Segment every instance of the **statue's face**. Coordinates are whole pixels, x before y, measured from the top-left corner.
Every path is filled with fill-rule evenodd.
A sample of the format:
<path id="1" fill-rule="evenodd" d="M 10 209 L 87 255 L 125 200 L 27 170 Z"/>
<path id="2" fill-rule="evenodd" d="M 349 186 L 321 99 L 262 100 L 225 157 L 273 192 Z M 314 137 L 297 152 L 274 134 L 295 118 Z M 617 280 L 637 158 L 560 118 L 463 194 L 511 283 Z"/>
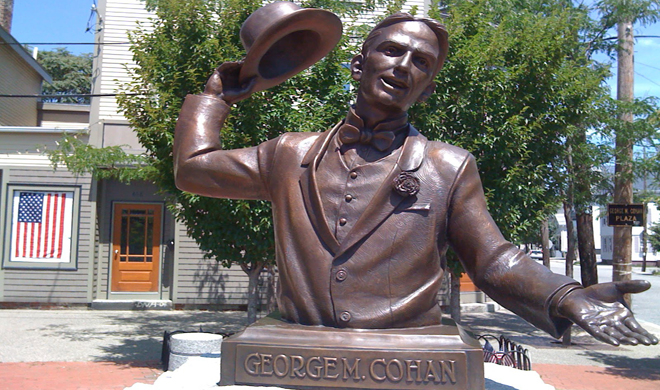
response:
<path id="1" fill-rule="evenodd" d="M 437 38 L 433 31 L 424 23 L 415 21 L 399 23 L 383 28 L 382 32 L 370 45 L 365 58 L 357 55 L 352 64 L 353 77 L 360 82 L 358 93 L 371 107 L 382 109 L 386 109 L 391 112 L 406 112 L 416 101 L 424 99 L 433 92 L 435 86 L 433 80 L 440 50 Z"/>

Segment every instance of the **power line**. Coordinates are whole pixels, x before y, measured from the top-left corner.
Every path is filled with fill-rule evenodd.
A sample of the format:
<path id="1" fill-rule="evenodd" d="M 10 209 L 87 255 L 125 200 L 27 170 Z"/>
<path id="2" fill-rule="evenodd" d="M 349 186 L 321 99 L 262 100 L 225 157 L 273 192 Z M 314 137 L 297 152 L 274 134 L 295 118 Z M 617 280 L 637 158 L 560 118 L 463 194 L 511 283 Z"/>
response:
<path id="1" fill-rule="evenodd" d="M 654 81 L 638 72 L 635 71 L 635 75 L 636 73 L 637 75 L 642 77 L 643 78 L 656 85 L 660 86 L 660 84 Z"/>
<path id="2" fill-rule="evenodd" d="M 645 66 L 649 67 L 653 69 L 660 70 L 660 68 L 653 66 L 637 61 L 636 60 L 636 64 L 644 65 Z"/>
<path id="3" fill-rule="evenodd" d="M 29 42 L 25 43 L 9 42 L 0 42 L 0 45 L 20 45 L 18 46 L 27 45 L 85 45 L 124 45 L 132 43 L 130 42 L 93 42 L 89 43 L 79 42 Z"/>
<path id="4" fill-rule="evenodd" d="M 0 98 L 55 98 L 78 97 L 115 97 L 120 95 L 129 96 L 147 96 L 152 95 L 147 93 L 130 93 L 120 94 L 115 93 L 111 94 L 23 94 L 25 95 L 17 94 L 0 94 Z"/>
<path id="5" fill-rule="evenodd" d="M 637 35 L 633 37 L 636 39 L 641 38 L 660 38 L 660 36 L 658 35 Z M 615 40 L 619 38 L 616 36 L 611 36 L 613 37 L 608 37 L 602 39 L 604 40 Z"/>

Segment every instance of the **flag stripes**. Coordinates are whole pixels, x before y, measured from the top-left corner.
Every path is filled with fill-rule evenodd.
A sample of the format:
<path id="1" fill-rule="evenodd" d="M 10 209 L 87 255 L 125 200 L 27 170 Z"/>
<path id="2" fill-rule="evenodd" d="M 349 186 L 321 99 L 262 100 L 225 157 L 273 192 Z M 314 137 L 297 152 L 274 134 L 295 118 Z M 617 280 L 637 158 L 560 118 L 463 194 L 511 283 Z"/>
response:
<path id="1" fill-rule="evenodd" d="M 12 227 L 13 258 L 34 261 L 53 259 L 62 259 L 65 249 L 65 245 L 70 245 L 70 233 L 71 227 L 67 227 L 66 220 L 70 225 L 72 209 L 72 199 L 73 193 L 69 192 L 45 191 L 15 191 L 14 196 L 14 213 Z"/>

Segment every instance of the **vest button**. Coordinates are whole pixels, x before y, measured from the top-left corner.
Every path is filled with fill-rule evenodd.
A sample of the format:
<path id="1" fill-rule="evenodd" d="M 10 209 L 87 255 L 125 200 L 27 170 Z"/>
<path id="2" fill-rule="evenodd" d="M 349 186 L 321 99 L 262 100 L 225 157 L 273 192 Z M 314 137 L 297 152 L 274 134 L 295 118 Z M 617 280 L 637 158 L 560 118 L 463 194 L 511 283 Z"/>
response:
<path id="1" fill-rule="evenodd" d="M 347 223 L 347 219 L 345 218 L 341 218 L 339 219 L 339 223 L 342 227 L 343 226 Z"/>
<path id="2" fill-rule="evenodd" d="M 346 279 L 348 275 L 346 270 L 344 269 L 340 269 L 336 274 L 336 280 L 340 282 L 345 280 Z"/>
<path id="3" fill-rule="evenodd" d="M 350 202 L 353 198 L 353 196 L 349 194 L 345 195 L 345 200 L 346 202 Z"/>
<path id="4" fill-rule="evenodd" d="M 357 178 L 358 175 L 357 172 L 353 171 L 351 172 L 350 173 L 350 178 L 354 179 Z"/>
<path id="5" fill-rule="evenodd" d="M 341 313 L 339 319 L 344 322 L 349 322 L 351 319 L 351 314 L 347 311 L 345 311 Z"/>

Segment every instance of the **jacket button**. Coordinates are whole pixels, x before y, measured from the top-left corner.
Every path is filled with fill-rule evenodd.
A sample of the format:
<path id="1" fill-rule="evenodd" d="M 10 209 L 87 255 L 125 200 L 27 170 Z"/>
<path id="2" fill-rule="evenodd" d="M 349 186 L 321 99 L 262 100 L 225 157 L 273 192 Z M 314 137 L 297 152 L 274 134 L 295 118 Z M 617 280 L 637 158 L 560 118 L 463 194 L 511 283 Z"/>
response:
<path id="1" fill-rule="evenodd" d="M 351 319 L 351 314 L 347 311 L 345 311 L 340 314 L 340 320 L 344 322 L 349 322 Z"/>
<path id="2" fill-rule="evenodd" d="M 340 269 L 336 274 L 336 280 L 340 282 L 345 280 L 347 277 L 347 271 L 344 269 Z"/>
<path id="3" fill-rule="evenodd" d="M 347 219 L 345 218 L 341 218 L 339 219 L 339 223 L 342 227 L 343 226 L 347 223 Z"/>
<path id="4" fill-rule="evenodd" d="M 353 196 L 349 194 L 345 195 L 345 200 L 346 202 L 350 202 L 353 198 Z"/>
<path id="5" fill-rule="evenodd" d="M 358 175 L 357 172 L 353 171 L 351 172 L 350 173 L 350 178 L 354 179 L 357 178 Z"/>

